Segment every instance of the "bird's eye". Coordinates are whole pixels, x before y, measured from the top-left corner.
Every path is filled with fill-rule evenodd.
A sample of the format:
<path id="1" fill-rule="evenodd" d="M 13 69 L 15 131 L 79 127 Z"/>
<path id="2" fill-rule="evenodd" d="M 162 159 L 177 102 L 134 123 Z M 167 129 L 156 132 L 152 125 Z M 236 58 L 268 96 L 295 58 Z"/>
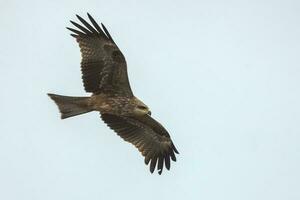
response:
<path id="1" fill-rule="evenodd" d="M 137 106 L 139 109 L 146 110 L 147 108 L 148 107 L 142 106 Z"/>

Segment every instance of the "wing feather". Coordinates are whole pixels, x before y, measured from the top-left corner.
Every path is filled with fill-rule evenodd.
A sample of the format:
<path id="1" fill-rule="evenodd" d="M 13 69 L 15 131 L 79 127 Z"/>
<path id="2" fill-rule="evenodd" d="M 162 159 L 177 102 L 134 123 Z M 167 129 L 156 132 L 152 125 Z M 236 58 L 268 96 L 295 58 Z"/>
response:
<path id="1" fill-rule="evenodd" d="M 81 17 L 78 15 L 75 16 L 80 20 L 83 25 L 84 23 L 84 26 L 88 28 L 88 30 L 94 34 L 98 34 L 97 30 L 94 29 L 93 26 L 92 26 Z"/>
<path id="2" fill-rule="evenodd" d="M 101 23 L 101 25 L 104 31 L 108 37 L 109 39 L 113 41 L 113 40 L 110 34 L 104 25 L 104 24 Z"/>
<path id="3" fill-rule="evenodd" d="M 70 21 L 70 22 L 84 33 L 90 35 L 88 34 L 92 34 L 92 32 L 91 32 L 87 29 L 75 22 L 71 20 Z"/>
<path id="4" fill-rule="evenodd" d="M 170 156 L 165 155 L 164 160 L 165 158 L 165 165 L 168 170 L 170 169 Z"/>
<path id="5" fill-rule="evenodd" d="M 161 174 L 163 169 L 164 160 L 164 156 L 162 155 L 161 155 L 158 160 L 157 170 L 160 171 L 157 173 Z"/>
<path id="6" fill-rule="evenodd" d="M 150 165 L 150 172 L 153 173 L 155 169 L 157 161 L 157 157 L 156 156 L 152 158 Z"/>
<path id="7" fill-rule="evenodd" d="M 93 25 L 97 30 L 100 35 L 105 36 L 105 35 L 98 24 L 89 13 L 87 13 L 88 17 L 92 23 Z"/>
<path id="8" fill-rule="evenodd" d="M 78 34 L 74 36 L 80 35 L 84 35 L 84 33 L 72 28 L 66 27 L 67 29 L 75 33 L 76 34 Z"/>

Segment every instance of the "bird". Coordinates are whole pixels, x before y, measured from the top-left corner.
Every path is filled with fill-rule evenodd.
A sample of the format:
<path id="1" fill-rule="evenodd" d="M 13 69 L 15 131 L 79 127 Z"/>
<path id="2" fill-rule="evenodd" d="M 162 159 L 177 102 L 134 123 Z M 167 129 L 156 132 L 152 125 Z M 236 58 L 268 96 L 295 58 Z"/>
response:
<path id="1" fill-rule="evenodd" d="M 71 32 L 70 36 L 74 37 L 79 45 L 81 54 L 81 68 L 83 84 L 84 88 L 87 93 L 91 93 L 90 96 L 80 97 L 66 96 L 50 93 L 47 94 L 57 105 L 61 115 L 61 120 L 93 111 L 99 112 L 101 118 L 105 124 L 124 140 L 134 145 L 144 157 L 145 164 L 149 166 L 151 174 L 157 169 L 159 175 L 161 175 L 164 167 L 169 171 L 171 160 L 175 162 L 176 158 L 175 154 L 179 154 L 167 130 L 156 120 L 152 117 L 149 107 L 135 96 L 132 91 L 130 85 L 127 72 L 127 64 L 124 56 L 116 44 L 105 26 L 101 22 L 101 28 L 99 25 L 89 13 L 86 13 L 90 23 L 78 15 L 75 16 L 82 24 L 70 21 L 74 28 L 66 27 Z"/>

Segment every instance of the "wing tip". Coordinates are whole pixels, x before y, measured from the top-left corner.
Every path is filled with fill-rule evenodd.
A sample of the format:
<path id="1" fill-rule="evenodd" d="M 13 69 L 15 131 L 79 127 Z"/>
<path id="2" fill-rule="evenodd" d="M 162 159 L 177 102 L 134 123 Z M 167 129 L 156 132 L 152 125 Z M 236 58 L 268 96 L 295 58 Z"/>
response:
<path id="1" fill-rule="evenodd" d="M 77 39 L 78 35 L 74 34 L 71 34 L 69 35 Z"/>
<path id="2" fill-rule="evenodd" d="M 168 152 L 166 152 L 160 156 L 158 157 L 153 157 L 145 156 L 145 160 L 144 161 L 147 166 L 150 162 L 150 171 L 152 175 L 154 171 L 157 171 L 154 169 L 157 169 L 158 174 L 161 175 L 163 171 L 163 168 L 167 169 L 169 171 L 171 167 L 171 160 L 175 162 L 176 162 L 176 156 L 175 156 L 173 148 L 170 148 Z"/>
<path id="3" fill-rule="evenodd" d="M 180 154 L 179 153 L 174 144 L 172 142 L 172 148 L 176 154 Z"/>
<path id="4" fill-rule="evenodd" d="M 100 28 L 100 27 L 91 15 L 87 11 L 87 15 L 91 23 L 91 25 L 80 16 L 81 15 L 75 14 L 76 16 L 79 20 L 84 26 L 84 27 L 77 23 L 71 20 L 70 19 L 70 23 L 77 27 L 79 29 L 85 33 L 82 34 L 88 34 L 86 35 L 95 34 L 103 36 L 101 37 L 105 37 L 108 39 L 112 42 L 114 43 L 114 41 L 107 29 L 103 23 L 100 23 L 102 28 Z"/>

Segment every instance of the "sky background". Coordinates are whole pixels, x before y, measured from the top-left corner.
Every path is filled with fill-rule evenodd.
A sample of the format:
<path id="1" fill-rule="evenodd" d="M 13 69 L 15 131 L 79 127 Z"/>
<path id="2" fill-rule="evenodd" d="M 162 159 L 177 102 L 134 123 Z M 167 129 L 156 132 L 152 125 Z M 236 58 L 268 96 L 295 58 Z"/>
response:
<path id="1" fill-rule="evenodd" d="M 136 199 L 151 200 L 155 199 L 192 200 L 283 200 L 300 200 L 300 56 L 300 1 L 283 0 L 225 1 L 216 0 L 208 1 L 173 1 L 102 0 L 88 1 L 8 1 L 0 0 L 0 73 L 1 97 L 0 111 L 0 200 L 91 200 Z M 99 22 L 104 23 L 127 59 L 130 83 L 135 94 L 151 108 L 154 117 L 168 129 L 180 153 L 177 163 L 172 163 L 170 172 L 165 170 L 161 176 L 150 173 L 139 152 L 130 144 L 123 141 L 101 121 L 98 113 L 92 113 L 65 120 L 60 120 L 58 109 L 45 93 L 51 92 L 66 95 L 87 96 L 82 86 L 80 70 L 80 54 L 78 46 L 65 27 L 70 25 L 69 20 L 76 20 L 75 13 L 85 17 L 87 11 Z"/>

